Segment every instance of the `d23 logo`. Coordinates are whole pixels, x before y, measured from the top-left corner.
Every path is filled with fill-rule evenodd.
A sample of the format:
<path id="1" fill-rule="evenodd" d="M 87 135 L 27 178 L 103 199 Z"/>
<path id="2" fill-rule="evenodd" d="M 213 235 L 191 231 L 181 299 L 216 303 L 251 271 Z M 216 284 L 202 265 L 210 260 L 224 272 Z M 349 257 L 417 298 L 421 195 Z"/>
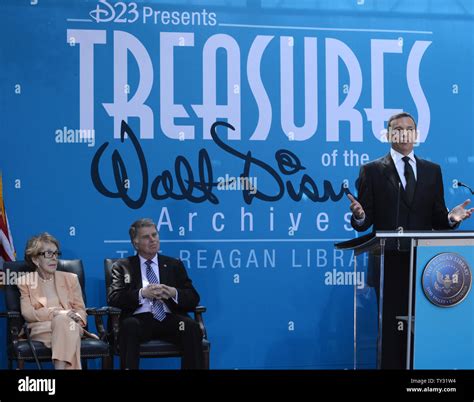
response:
<path id="1" fill-rule="evenodd" d="M 472 277 L 470 266 L 464 258 L 458 254 L 447 252 L 445 253 L 440 253 L 430 260 L 424 269 L 422 277 L 422 284 L 423 290 L 428 300 L 435 305 L 441 307 L 452 307 L 462 302 L 466 297 L 471 289 Z"/>

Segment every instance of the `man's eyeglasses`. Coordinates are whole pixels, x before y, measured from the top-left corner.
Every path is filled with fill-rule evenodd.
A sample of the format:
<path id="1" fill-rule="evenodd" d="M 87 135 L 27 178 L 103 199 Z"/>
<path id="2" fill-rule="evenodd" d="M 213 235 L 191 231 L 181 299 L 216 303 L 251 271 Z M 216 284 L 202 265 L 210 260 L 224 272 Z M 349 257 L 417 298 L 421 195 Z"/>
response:
<path id="1" fill-rule="evenodd" d="M 55 257 L 59 257 L 63 254 L 59 251 L 53 251 L 47 250 L 49 251 L 40 252 L 39 255 L 41 255 L 45 257 L 46 258 L 53 258 L 53 256 Z"/>

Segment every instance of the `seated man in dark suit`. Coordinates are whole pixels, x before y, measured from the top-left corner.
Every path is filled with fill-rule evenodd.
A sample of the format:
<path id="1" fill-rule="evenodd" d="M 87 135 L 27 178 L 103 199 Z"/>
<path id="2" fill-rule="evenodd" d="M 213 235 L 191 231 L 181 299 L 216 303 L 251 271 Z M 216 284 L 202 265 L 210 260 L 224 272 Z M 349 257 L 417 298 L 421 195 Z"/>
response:
<path id="1" fill-rule="evenodd" d="M 112 283 L 107 298 L 110 305 L 121 309 L 119 341 L 121 369 L 139 369 L 139 343 L 153 339 L 161 339 L 175 343 L 183 349 L 182 368 L 187 369 L 201 369 L 203 364 L 202 345 L 202 332 L 198 324 L 186 314 L 198 305 L 200 298 L 181 261 L 158 254 L 160 244 L 156 224 L 150 219 L 140 219 L 132 224 L 129 230 L 130 239 L 137 252 L 135 256 L 118 260 L 112 268 Z"/>
<path id="2" fill-rule="evenodd" d="M 351 221 L 352 227 L 358 231 L 364 231 L 373 226 L 373 231 L 386 230 L 397 230 L 401 227 L 404 231 L 431 230 L 447 230 L 456 228 L 462 220 L 469 218 L 474 210 L 465 208 L 471 200 L 467 200 L 448 212 L 445 204 L 442 175 L 440 165 L 421 159 L 414 155 L 414 144 L 417 139 L 417 131 L 415 119 L 409 113 L 399 113 L 388 119 L 387 136 L 391 146 L 389 154 L 361 167 L 358 185 L 358 200 L 348 194 L 351 203 L 350 208 L 353 214 Z M 385 257 L 382 350 L 382 368 L 405 368 L 405 356 L 406 334 L 400 330 L 403 326 L 396 320 L 396 316 L 406 316 L 408 311 L 409 261 L 409 253 L 388 251 Z M 372 284 L 375 288 L 378 300 L 379 274 L 377 270 Z"/>

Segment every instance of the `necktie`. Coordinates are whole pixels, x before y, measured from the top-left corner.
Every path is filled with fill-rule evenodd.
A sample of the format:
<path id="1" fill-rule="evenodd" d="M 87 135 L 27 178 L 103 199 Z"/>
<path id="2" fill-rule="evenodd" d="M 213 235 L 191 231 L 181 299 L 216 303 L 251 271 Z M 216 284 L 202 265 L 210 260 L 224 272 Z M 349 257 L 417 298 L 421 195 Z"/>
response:
<path id="1" fill-rule="evenodd" d="M 401 159 L 405 162 L 404 174 L 406 181 L 405 192 L 409 203 L 411 204 L 413 199 L 415 190 L 416 182 L 414 172 L 412 167 L 410 163 L 409 162 L 410 158 L 407 156 L 405 156 Z"/>
<path id="2" fill-rule="evenodd" d="M 165 310 L 162 302 L 158 300 L 153 300 L 152 305 L 152 311 L 153 317 L 159 321 L 163 321 L 166 316 Z M 151 266 L 153 262 L 150 260 L 145 261 L 146 269 L 146 275 L 148 280 L 150 284 L 159 284 L 159 281 L 156 275 Z"/>

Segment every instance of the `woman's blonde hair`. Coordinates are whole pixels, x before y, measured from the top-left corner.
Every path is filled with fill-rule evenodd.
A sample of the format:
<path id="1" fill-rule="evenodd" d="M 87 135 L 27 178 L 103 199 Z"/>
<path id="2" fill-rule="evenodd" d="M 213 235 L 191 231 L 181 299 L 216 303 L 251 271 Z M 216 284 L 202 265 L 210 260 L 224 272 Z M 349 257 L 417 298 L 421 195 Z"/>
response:
<path id="1" fill-rule="evenodd" d="M 59 251 L 59 247 L 60 249 L 59 241 L 54 237 L 48 233 L 45 232 L 38 235 L 31 237 L 28 241 L 25 250 L 25 257 L 24 257 L 26 261 L 31 267 L 36 268 L 36 266 L 33 261 L 33 257 L 34 258 L 40 255 L 42 243 L 54 243 Z"/>

